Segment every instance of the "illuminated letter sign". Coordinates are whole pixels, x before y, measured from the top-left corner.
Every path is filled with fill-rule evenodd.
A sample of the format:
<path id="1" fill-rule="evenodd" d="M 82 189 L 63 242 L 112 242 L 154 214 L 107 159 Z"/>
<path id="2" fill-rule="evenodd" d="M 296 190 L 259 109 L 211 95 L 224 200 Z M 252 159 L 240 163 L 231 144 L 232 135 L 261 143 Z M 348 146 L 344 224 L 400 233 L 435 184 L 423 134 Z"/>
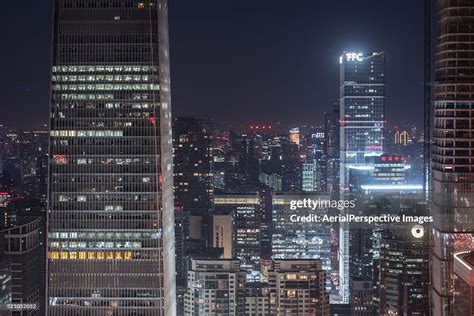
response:
<path id="1" fill-rule="evenodd" d="M 361 53 L 346 53 L 346 57 L 347 61 L 360 61 L 364 60 L 362 58 L 363 54 Z"/>

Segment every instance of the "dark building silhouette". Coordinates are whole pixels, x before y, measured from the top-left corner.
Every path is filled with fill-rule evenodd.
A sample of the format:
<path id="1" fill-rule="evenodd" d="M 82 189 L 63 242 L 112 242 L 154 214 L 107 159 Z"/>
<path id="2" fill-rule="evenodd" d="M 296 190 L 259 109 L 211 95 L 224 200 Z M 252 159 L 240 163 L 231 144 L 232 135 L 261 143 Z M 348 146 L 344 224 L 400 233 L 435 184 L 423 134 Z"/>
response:
<path id="1" fill-rule="evenodd" d="M 175 203 L 193 215 L 207 215 L 211 207 L 211 200 L 213 191 L 212 162 L 212 146 L 214 129 L 214 125 L 212 121 L 194 118 L 181 117 L 174 120 L 173 125 L 174 153 L 174 185 Z"/>
<path id="2" fill-rule="evenodd" d="M 15 315 L 44 315 L 44 290 L 45 252 L 43 236 L 44 232 L 42 218 L 22 216 L 16 219 L 15 224 L 10 227 L 5 229 L 0 232 L 3 247 L 0 251 L 3 258 L 3 269 L 11 274 L 11 282 L 6 286 L 10 286 L 10 301 L 4 302 L 7 304 L 12 304 L 11 312 Z M 4 310 L 4 305 L 0 310 Z"/>
<path id="3" fill-rule="evenodd" d="M 176 241 L 176 262 L 177 284 L 181 286 L 186 284 L 186 274 L 184 258 L 187 254 L 185 252 L 185 243 L 191 239 L 189 228 L 190 220 L 190 216 L 201 218 L 201 227 L 199 227 L 203 240 L 207 240 L 207 226 L 211 204 L 211 200 L 213 193 L 213 163 L 212 158 L 214 126 L 212 121 L 202 119 L 187 117 L 179 117 L 173 121 L 174 171 L 174 193 L 176 209 L 177 210 L 175 220 L 177 230 Z"/>

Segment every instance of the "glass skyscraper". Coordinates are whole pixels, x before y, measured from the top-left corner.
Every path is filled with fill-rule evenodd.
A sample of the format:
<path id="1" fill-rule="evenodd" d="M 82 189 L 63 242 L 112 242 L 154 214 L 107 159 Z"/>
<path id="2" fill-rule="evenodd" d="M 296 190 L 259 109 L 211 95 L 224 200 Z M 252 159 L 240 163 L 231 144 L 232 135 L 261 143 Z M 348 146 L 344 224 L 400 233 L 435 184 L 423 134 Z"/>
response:
<path id="1" fill-rule="evenodd" d="M 175 315 L 175 271 L 171 116 L 167 16 L 167 0 L 55 0 L 54 5 L 54 30 L 51 105 L 51 125 L 49 183 L 47 308 L 47 315 Z"/>
<path id="2" fill-rule="evenodd" d="M 385 118 L 385 54 L 381 52 L 369 54 L 346 52 L 340 56 L 340 114 L 339 118 L 340 134 L 340 187 L 341 199 L 346 199 L 350 187 L 349 178 L 349 167 L 365 164 L 367 156 L 379 155 L 383 154 L 383 141 Z M 349 229 L 345 223 L 340 225 L 339 242 L 339 289 L 341 302 L 348 302 L 349 298 Z"/>
<path id="3" fill-rule="evenodd" d="M 341 190 L 347 190 L 348 173 L 346 168 L 350 165 L 365 163 L 365 158 L 369 155 L 381 155 L 383 151 L 383 131 L 385 120 L 385 55 L 383 52 L 366 55 L 359 53 L 344 53 L 340 58 L 340 128 Z"/>
<path id="4" fill-rule="evenodd" d="M 473 26 L 474 16 L 474 2 L 470 0 L 438 0 L 438 25 L 434 96 L 434 116 L 432 158 L 432 199 L 431 210 L 434 217 L 433 232 L 432 273 L 432 289 L 433 315 L 458 315 L 453 302 L 457 301 L 456 295 L 464 295 L 462 288 L 456 288 L 453 269 L 454 257 L 466 251 L 474 249 L 474 140 L 474 30 Z"/>

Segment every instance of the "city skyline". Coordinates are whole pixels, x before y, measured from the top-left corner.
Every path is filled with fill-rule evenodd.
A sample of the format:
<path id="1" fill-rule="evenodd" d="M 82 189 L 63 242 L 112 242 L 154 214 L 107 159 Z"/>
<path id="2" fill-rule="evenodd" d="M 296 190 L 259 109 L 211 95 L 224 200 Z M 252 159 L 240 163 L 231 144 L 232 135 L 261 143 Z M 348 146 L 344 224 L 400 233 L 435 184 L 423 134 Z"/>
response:
<path id="1" fill-rule="evenodd" d="M 225 315 L 365 316 L 376 315 L 436 316 L 474 316 L 474 0 L 436 0 L 389 2 L 370 0 L 336 2 L 303 0 L 295 6 L 279 0 L 180 3 L 166 0 L 51 0 L 55 9 L 41 5 L 35 15 L 54 12 L 47 22 L 52 30 L 34 55 L 17 41 L 0 53 L 7 75 L 0 77 L 0 86 L 7 90 L 2 101 L 15 106 L 1 107 L 0 130 L 0 314 L 41 316 L 92 315 L 196 316 Z M 38 125 L 44 94 L 48 92 L 49 122 Z M 33 26 L 33 19 L 16 27 L 18 39 L 26 40 L 24 24 Z M 22 46 L 13 63 L 5 63 L 7 54 Z M 40 71 L 48 72 L 50 83 L 41 87 Z M 45 67 L 48 40 L 53 51 Z M 28 48 L 47 34 L 40 31 Z M 32 99 L 38 106 L 25 111 Z"/>

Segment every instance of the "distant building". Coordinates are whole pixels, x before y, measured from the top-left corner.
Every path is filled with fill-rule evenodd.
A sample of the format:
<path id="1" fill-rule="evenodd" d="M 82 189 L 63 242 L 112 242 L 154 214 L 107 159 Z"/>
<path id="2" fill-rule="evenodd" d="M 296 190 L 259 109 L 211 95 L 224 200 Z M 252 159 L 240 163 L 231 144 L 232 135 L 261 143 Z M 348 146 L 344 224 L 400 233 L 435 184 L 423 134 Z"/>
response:
<path id="1" fill-rule="evenodd" d="M 29 307 L 26 309 L 18 309 L 17 312 L 23 315 L 39 315 L 44 312 L 44 302 L 45 250 L 43 242 L 42 229 L 42 219 L 37 217 L 23 217 L 18 220 L 16 225 L 0 232 L 0 236 L 3 240 L 3 249 L 0 250 L 4 254 L 0 257 L 7 258 L 11 266 L 11 303 L 16 304 L 24 304 Z M 1 278 L 5 284 L 10 284 L 7 277 Z M 8 272 L 8 267 L 4 260 L 3 270 Z"/>
<path id="2" fill-rule="evenodd" d="M 325 288 L 326 275 L 322 268 L 321 260 L 266 260 L 262 266 L 263 282 L 245 282 L 245 272 L 240 269 L 238 260 L 192 259 L 190 268 L 188 272 L 188 283 L 185 298 L 184 316 L 204 315 L 246 315 L 250 316 L 291 315 L 314 315 L 329 316 L 329 298 Z"/>
<path id="3" fill-rule="evenodd" d="M 300 201 L 304 199 L 321 200 L 328 200 L 329 196 L 311 192 L 299 193 L 286 192 L 288 193 L 274 193 L 272 199 L 272 219 L 273 223 L 272 240 L 272 259 L 277 260 L 283 259 L 288 260 L 309 260 L 320 259 L 323 269 L 328 272 L 326 283 L 326 287 L 329 293 L 332 286 L 330 276 L 333 271 L 333 262 L 334 256 L 332 252 L 332 244 L 334 240 L 332 232 L 333 227 L 327 223 L 320 223 L 298 220 L 298 217 L 305 217 L 313 215 L 321 216 L 328 213 L 328 208 L 318 208 L 314 210 L 308 209 L 309 208 L 292 210 L 291 205 L 292 201 Z"/>
<path id="4" fill-rule="evenodd" d="M 302 190 L 308 192 L 320 192 L 322 189 L 322 185 L 321 180 L 322 182 L 321 167 L 317 161 L 311 161 L 303 163 L 302 168 Z"/>
<path id="5" fill-rule="evenodd" d="M 260 182 L 271 188 L 276 191 L 281 191 L 282 189 L 282 176 L 275 173 L 273 173 L 269 175 L 263 172 L 261 172 L 259 176 L 259 178 Z"/>
<path id="6" fill-rule="evenodd" d="M 329 316 L 330 310 L 329 299 L 329 295 L 326 291 L 325 285 L 326 279 L 326 273 L 323 269 L 321 260 L 305 260 L 274 260 L 265 270 L 264 279 L 268 281 L 268 287 L 267 292 L 269 296 L 270 305 L 274 302 L 275 305 L 273 309 L 277 311 L 277 315 L 316 315 Z"/>
<path id="7" fill-rule="evenodd" d="M 300 145 L 300 138 L 301 140 L 300 129 L 297 127 L 293 128 L 291 128 L 289 132 L 289 138 L 291 142 L 295 144 Z"/>
<path id="8" fill-rule="evenodd" d="M 232 259 L 234 254 L 233 247 L 233 239 L 235 234 L 233 224 L 233 214 L 232 213 L 228 214 L 213 214 L 211 217 L 211 228 L 212 232 L 211 239 L 211 244 L 213 248 L 223 248 L 224 259 Z"/>
<path id="9" fill-rule="evenodd" d="M 247 191 L 258 186 L 260 182 L 259 180 L 260 168 L 260 158 L 262 154 L 262 140 L 260 136 L 252 134 L 230 133 L 230 148 L 226 154 L 227 168 L 225 176 L 225 188 L 234 190 L 235 191 Z"/>
<path id="10" fill-rule="evenodd" d="M 394 144 L 406 146 L 410 140 L 409 135 L 407 131 L 396 131 L 394 137 Z"/>
<path id="11" fill-rule="evenodd" d="M 194 230 L 199 229 L 199 238 L 207 239 L 209 232 L 207 226 L 211 203 L 214 182 L 212 165 L 213 161 L 212 148 L 214 133 L 214 126 L 213 121 L 190 117 L 178 117 L 173 122 L 173 169 L 174 203 L 182 211 L 175 219 L 175 225 L 185 225 L 182 238 L 183 240 L 181 244 L 177 240 L 176 270 L 177 276 L 176 280 L 178 285 L 183 285 L 186 281 L 186 271 L 182 269 L 185 266 L 181 263 L 186 255 L 180 247 L 191 238 L 196 238 L 196 236 L 190 237 L 190 229 Z M 191 223 L 190 216 L 201 218 L 201 222 L 199 227 Z"/>
<path id="12" fill-rule="evenodd" d="M 230 230 L 233 234 L 233 257 L 240 260 L 242 269 L 247 272 L 247 279 L 256 281 L 260 279 L 261 232 L 261 228 L 263 217 L 263 211 L 261 207 L 261 196 L 257 193 L 252 194 L 244 193 L 240 194 L 236 193 L 235 194 L 217 195 L 214 196 L 214 214 L 232 215 L 232 229 Z M 216 227 L 214 223 L 214 228 L 216 228 L 215 235 L 212 237 L 217 239 L 225 237 L 224 226 Z"/>
<path id="13" fill-rule="evenodd" d="M 174 170 L 174 187 L 175 203 L 181 207 L 192 215 L 207 215 L 211 207 L 213 188 L 212 155 L 212 146 L 214 134 L 214 125 L 212 121 L 202 119 L 185 117 L 179 117 L 173 121 Z"/>
<path id="14" fill-rule="evenodd" d="M 239 260 L 220 260 L 192 259 L 190 267 L 188 271 L 187 291 L 184 300 L 184 315 L 187 316 L 224 315 L 235 316 L 241 314 L 243 296 L 241 292 L 244 288 L 245 276 L 245 272 L 241 271 L 239 265 Z"/>
<path id="15" fill-rule="evenodd" d="M 351 308 L 350 315 L 355 316 L 370 316 L 374 315 L 373 310 L 373 286 L 371 280 L 358 279 L 350 277 L 350 292 L 351 290 L 350 304 Z"/>
<path id="16" fill-rule="evenodd" d="M 378 315 L 426 315 L 429 308 L 429 287 L 430 281 L 429 268 L 429 255 L 430 247 L 429 240 L 428 225 L 399 223 L 392 224 L 381 231 L 380 248 L 380 260 L 378 270 L 378 283 L 376 296 L 378 297 L 378 304 L 376 311 Z"/>

